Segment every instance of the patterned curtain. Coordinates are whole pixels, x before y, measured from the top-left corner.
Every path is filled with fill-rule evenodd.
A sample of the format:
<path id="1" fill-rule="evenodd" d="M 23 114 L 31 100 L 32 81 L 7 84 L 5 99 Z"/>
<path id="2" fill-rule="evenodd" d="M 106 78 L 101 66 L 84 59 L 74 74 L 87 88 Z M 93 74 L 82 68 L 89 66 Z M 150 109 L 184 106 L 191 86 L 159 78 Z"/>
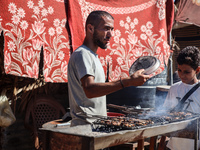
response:
<path id="1" fill-rule="evenodd" d="M 42 48 L 44 53 L 44 62 L 43 73 L 46 82 L 67 82 L 67 67 L 70 54 L 70 46 L 72 46 L 72 51 L 82 44 L 85 34 L 84 28 L 86 19 L 89 13 L 94 10 L 103 10 L 107 11 L 113 15 L 115 19 L 113 37 L 107 49 L 105 50 L 99 49 L 98 52 L 99 57 L 104 68 L 105 74 L 107 74 L 108 70 L 107 66 L 109 66 L 109 81 L 117 80 L 120 76 L 124 77 L 129 76 L 128 72 L 131 65 L 138 57 L 148 55 L 157 57 L 161 62 L 161 67 L 156 71 L 155 75 L 161 73 L 164 69 L 164 64 L 167 64 L 170 53 L 168 42 L 168 37 L 171 30 L 173 19 L 173 0 L 99 0 L 64 0 L 37 0 L 24 0 L 22 1 L 8 0 L 6 1 L 1 1 L 0 10 L 0 31 L 3 31 L 5 43 L 4 44 L 4 67 L 7 74 L 32 78 L 38 78 L 40 57 L 40 53 Z M 69 30 L 65 29 L 66 19 Z"/>
<path id="2" fill-rule="evenodd" d="M 67 14 L 71 35 L 73 50 L 75 50 L 80 44 L 81 46 L 85 34 L 84 27 L 86 19 L 89 13 L 94 10 L 103 10 L 107 11 L 113 15 L 115 20 L 114 29 L 114 36 L 111 41 L 109 47 L 105 50 L 99 49 L 97 52 L 104 68 L 106 73 L 107 68 L 107 64 L 109 64 L 109 79 L 110 81 L 118 79 L 120 76 L 124 77 L 129 76 L 129 69 L 133 62 L 139 57 L 148 55 L 157 57 L 161 61 L 161 65 L 154 75 L 161 73 L 164 69 L 166 63 L 167 64 L 170 53 L 170 48 L 168 42 L 169 33 L 172 27 L 174 7 L 173 6 L 173 0 L 134 0 L 98 0 L 100 1 L 92 0 L 66 0 L 65 3 L 67 10 Z"/>
<path id="3" fill-rule="evenodd" d="M 12 0 L 2 0 L 0 7 L 0 30 L 3 30 L 5 43 L 4 46 L 4 67 L 7 74 L 32 78 L 38 78 L 40 57 L 40 53 L 43 46 L 44 58 L 43 57 L 44 63 L 43 74 L 46 82 L 67 82 L 67 65 L 69 57 L 69 43 L 68 34 L 65 28 L 66 20 L 64 1 L 60 0 L 23 0 L 18 1 Z"/>

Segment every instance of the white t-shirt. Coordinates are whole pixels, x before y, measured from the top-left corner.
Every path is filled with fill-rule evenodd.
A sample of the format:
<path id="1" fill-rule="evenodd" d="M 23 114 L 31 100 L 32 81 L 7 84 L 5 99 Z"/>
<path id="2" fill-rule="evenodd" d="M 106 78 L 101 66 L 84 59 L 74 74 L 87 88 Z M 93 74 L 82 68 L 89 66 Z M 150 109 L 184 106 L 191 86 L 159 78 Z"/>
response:
<path id="1" fill-rule="evenodd" d="M 87 98 L 82 87 L 80 79 L 86 75 L 90 75 L 94 76 L 94 82 L 103 83 L 105 82 L 105 76 L 104 71 L 97 54 L 94 53 L 94 52 L 84 45 L 82 45 L 72 53 L 68 65 L 68 82 L 69 100 L 71 116 L 72 116 L 71 126 L 89 124 L 87 123 L 92 123 L 97 118 L 91 118 L 91 115 L 98 115 L 105 116 L 107 115 L 106 104 L 106 96 L 103 96 L 95 98 Z"/>
<path id="2" fill-rule="evenodd" d="M 191 85 L 183 83 L 184 82 L 180 81 L 172 85 L 169 91 L 168 90 L 168 94 L 164 103 L 164 107 L 168 109 L 173 108 L 178 104 L 179 100 L 181 100 L 185 95 L 192 87 L 196 85 L 196 84 Z M 171 149 L 172 150 L 194 150 L 194 141 L 193 139 L 181 138 L 171 137 L 167 145 L 167 147 Z M 183 110 L 185 110 L 196 113 L 200 113 L 200 86 L 197 90 L 192 93 L 185 102 L 184 105 Z M 198 141 L 198 145 L 200 142 L 200 141 Z M 200 144 L 199 147 L 197 148 L 200 148 Z"/>

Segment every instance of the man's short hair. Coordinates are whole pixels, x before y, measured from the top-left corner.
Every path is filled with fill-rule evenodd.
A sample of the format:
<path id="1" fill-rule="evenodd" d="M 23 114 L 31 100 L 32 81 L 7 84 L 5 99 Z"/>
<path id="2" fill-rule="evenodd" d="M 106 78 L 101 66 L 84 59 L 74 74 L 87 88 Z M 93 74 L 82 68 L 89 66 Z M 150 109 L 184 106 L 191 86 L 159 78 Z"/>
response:
<path id="1" fill-rule="evenodd" d="M 114 19 L 112 15 L 109 13 L 105 11 L 99 10 L 95 11 L 92 11 L 88 16 L 86 22 L 86 26 L 85 27 L 89 24 L 94 25 L 92 26 L 97 27 L 99 24 L 103 16 L 109 17 L 113 19 Z"/>
<path id="2" fill-rule="evenodd" d="M 188 46 L 186 47 L 180 51 L 180 52 L 177 58 L 177 62 L 180 66 L 181 65 L 185 64 L 191 66 L 195 71 L 200 64 L 200 52 L 198 48 L 194 46 Z"/>

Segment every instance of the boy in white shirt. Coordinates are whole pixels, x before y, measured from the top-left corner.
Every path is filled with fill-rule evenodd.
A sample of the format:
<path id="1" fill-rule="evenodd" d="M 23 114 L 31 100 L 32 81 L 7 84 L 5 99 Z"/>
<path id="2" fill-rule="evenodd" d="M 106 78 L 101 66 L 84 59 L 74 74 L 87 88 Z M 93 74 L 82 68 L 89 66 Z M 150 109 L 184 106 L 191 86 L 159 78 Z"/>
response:
<path id="1" fill-rule="evenodd" d="M 190 89 L 196 85 L 199 81 L 197 78 L 197 74 L 199 73 L 200 69 L 200 52 L 198 48 L 194 46 L 188 46 L 181 50 L 177 58 L 178 68 L 178 74 L 181 80 L 181 81 L 178 82 L 172 85 L 165 100 L 164 105 L 165 108 L 170 109 L 174 108 L 178 103 Z M 183 104 L 182 111 L 188 111 L 196 113 L 200 113 L 200 88 L 197 88 L 187 99 Z M 167 147 L 171 149 L 172 150 L 194 150 L 194 140 L 185 138 L 180 138 L 174 137 L 169 140 Z M 200 146 L 197 147 L 200 148 Z"/>

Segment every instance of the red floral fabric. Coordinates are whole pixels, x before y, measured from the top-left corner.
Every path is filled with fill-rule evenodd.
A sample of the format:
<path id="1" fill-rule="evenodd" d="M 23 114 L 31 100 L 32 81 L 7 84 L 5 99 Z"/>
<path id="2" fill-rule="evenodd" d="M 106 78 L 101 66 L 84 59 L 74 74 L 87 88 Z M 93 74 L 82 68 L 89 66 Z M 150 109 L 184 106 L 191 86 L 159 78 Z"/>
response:
<path id="1" fill-rule="evenodd" d="M 89 13 L 94 10 L 103 10 L 107 11 L 112 14 L 115 20 L 113 37 L 108 48 L 105 50 L 99 49 L 97 52 L 104 68 L 106 73 L 107 64 L 109 63 L 109 79 L 110 81 L 118 79 L 121 75 L 123 77 L 130 76 L 128 72 L 131 65 L 137 58 L 142 56 L 149 55 L 157 57 L 161 62 L 161 66 L 155 74 L 161 73 L 164 69 L 164 64 L 167 64 L 170 52 L 169 46 L 167 40 L 170 31 L 172 26 L 173 18 L 173 0 L 168 0 L 168 2 L 164 0 L 108 0 L 98 0 L 100 1 L 92 0 L 66 0 L 65 4 L 67 8 L 67 14 L 71 35 L 72 45 L 74 50 L 80 45 L 82 44 L 85 34 L 84 27 L 86 19 Z M 166 15 L 168 17 L 166 20 Z"/>
<path id="2" fill-rule="evenodd" d="M 43 73 L 45 78 L 45 81 L 50 82 L 67 82 L 67 63 L 69 59 L 69 43 L 68 34 L 65 28 L 66 18 L 64 2 L 63 0 L 26 0 L 20 1 L 8 0 L 6 1 L 1 1 L 0 10 L 1 11 L 0 16 L 0 30 L 3 30 L 5 43 L 4 46 L 4 63 L 5 73 L 13 75 L 34 78 L 38 78 L 39 69 L 40 53 L 43 45 L 44 57 L 44 69 Z"/>
<path id="3" fill-rule="evenodd" d="M 67 82 L 67 67 L 70 54 L 69 38 L 70 38 L 73 50 L 82 44 L 85 34 L 84 27 L 86 18 L 91 11 L 96 10 L 103 10 L 107 11 L 113 15 L 115 19 L 115 28 L 113 34 L 114 35 L 109 45 L 108 49 L 104 50 L 99 49 L 98 51 L 99 57 L 106 73 L 107 73 L 107 64 L 109 64 L 109 79 L 110 81 L 118 79 L 120 76 L 125 77 L 129 75 L 128 71 L 131 65 L 139 56 L 150 55 L 157 57 L 161 62 L 161 66 L 156 73 L 157 74 L 164 70 L 164 61 L 167 65 L 169 54 L 169 46 L 167 40 L 172 25 L 173 17 L 173 1 L 171 0 L 117 0 L 64 0 L 36 0 L 26 0 L 22 1 L 8 0 L 6 1 L 1 1 L 0 10 L 0 32 L 3 31 L 5 40 L 4 47 L 4 63 L 5 73 L 13 75 L 34 78 L 38 78 L 40 57 L 41 48 L 43 47 L 44 55 L 44 63 L 43 72 L 46 82 Z M 66 17 L 70 33 L 65 29 Z"/>

